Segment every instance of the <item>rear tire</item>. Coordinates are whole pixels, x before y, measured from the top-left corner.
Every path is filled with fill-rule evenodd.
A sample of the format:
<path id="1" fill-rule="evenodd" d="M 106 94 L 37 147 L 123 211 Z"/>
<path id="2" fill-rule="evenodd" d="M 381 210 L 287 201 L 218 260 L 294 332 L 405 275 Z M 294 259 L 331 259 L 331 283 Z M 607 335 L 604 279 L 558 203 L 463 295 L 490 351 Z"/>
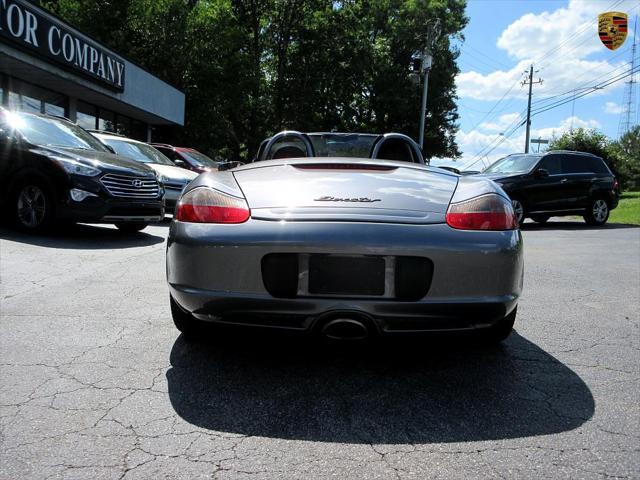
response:
<path id="1" fill-rule="evenodd" d="M 547 222 L 550 218 L 550 216 L 546 215 L 532 215 L 531 217 L 536 223 L 543 224 L 547 223 Z"/>
<path id="2" fill-rule="evenodd" d="M 170 303 L 172 318 L 176 327 L 184 336 L 187 340 L 192 341 L 201 338 L 204 333 L 206 333 L 206 324 L 203 322 L 198 320 L 191 314 L 181 308 L 170 294 Z"/>
<path id="3" fill-rule="evenodd" d="M 497 323 L 484 332 L 483 333 L 483 340 L 489 344 L 497 344 L 507 339 L 512 332 L 517 313 L 517 305 L 512 312 Z"/>
<path id="4" fill-rule="evenodd" d="M 524 202 L 516 197 L 511 199 L 513 209 L 517 219 L 519 228 L 522 228 L 524 221 L 526 217 L 526 210 Z"/>
<path id="5" fill-rule="evenodd" d="M 43 231 L 50 227 L 55 217 L 54 206 L 54 198 L 52 192 L 45 182 L 37 178 L 27 178 L 20 182 L 13 191 L 11 198 L 14 223 L 23 231 L 35 233 Z"/>
<path id="6" fill-rule="evenodd" d="M 601 198 L 594 198 L 590 203 L 587 209 L 583 218 L 588 225 L 595 225 L 593 226 L 603 225 L 607 222 L 610 212 L 609 206 L 605 199 Z"/>
<path id="7" fill-rule="evenodd" d="M 119 222 L 114 224 L 118 229 L 126 233 L 135 233 L 140 231 L 147 227 L 149 223 L 141 222 Z"/>

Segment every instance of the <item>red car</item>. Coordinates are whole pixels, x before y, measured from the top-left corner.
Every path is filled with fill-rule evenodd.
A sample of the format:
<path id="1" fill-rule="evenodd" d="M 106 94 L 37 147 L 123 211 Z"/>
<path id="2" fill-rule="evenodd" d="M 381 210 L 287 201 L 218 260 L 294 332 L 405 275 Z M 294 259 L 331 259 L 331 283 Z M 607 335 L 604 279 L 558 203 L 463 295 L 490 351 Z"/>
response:
<path id="1" fill-rule="evenodd" d="M 208 171 L 217 171 L 219 167 L 225 165 L 227 162 L 216 161 L 194 149 L 185 147 L 176 147 L 166 144 L 160 144 L 152 143 L 151 145 L 160 151 L 172 161 L 175 165 L 198 173 L 202 173 Z"/>

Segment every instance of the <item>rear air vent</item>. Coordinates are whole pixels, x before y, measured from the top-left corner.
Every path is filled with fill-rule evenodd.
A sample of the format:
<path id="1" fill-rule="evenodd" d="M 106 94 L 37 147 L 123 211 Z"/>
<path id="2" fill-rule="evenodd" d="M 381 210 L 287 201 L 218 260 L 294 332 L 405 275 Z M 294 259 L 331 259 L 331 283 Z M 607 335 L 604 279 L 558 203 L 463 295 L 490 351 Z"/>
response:
<path id="1" fill-rule="evenodd" d="M 262 260 L 262 274 L 264 285 L 271 296 L 278 298 L 292 298 L 296 296 L 298 285 L 298 254 L 277 253 L 265 255 Z"/>
<path id="2" fill-rule="evenodd" d="M 428 258 L 403 256 L 391 257 L 376 256 L 316 254 L 272 253 L 263 257 L 261 265 L 264 286 L 270 295 L 277 298 L 314 297 L 379 298 L 400 301 L 417 301 L 426 296 L 431 285 L 433 273 L 433 262 Z M 384 286 L 393 281 L 393 289 Z"/>
<path id="3" fill-rule="evenodd" d="M 432 261 L 426 258 L 418 257 L 396 257 L 395 280 L 395 285 L 396 299 L 404 301 L 415 301 L 424 297 L 427 293 L 431 284 L 433 273 L 433 265 Z"/>

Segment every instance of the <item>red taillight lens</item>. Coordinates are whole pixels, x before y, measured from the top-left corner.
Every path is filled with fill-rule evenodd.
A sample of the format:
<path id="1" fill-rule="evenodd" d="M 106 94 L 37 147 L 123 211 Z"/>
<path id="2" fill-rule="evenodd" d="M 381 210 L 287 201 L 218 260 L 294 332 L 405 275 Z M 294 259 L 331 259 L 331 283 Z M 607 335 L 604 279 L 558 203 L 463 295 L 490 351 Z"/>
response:
<path id="1" fill-rule="evenodd" d="M 496 231 L 518 229 L 518 224 L 510 201 L 501 196 L 493 194 L 488 194 L 478 197 L 450 205 L 446 215 L 446 221 L 448 225 L 456 229 L 473 230 L 489 230 Z"/>
<path id="2" fill-rule="evenodd" d="M 250 218 L 250 211 L 245 199 L 229 195 L 207 187 L 200 187 L 192 190 L 183 195 L 176 208 L 175 219 L 182 222 L 205 223 L 242 223 L 246 221 Z"/>
<path id="3" fill-rule="evenodd" d="M 614 179 L 613 188 L 613 190 L 618 190 L 619 188 L 619 183 L 617 179 Z"/>

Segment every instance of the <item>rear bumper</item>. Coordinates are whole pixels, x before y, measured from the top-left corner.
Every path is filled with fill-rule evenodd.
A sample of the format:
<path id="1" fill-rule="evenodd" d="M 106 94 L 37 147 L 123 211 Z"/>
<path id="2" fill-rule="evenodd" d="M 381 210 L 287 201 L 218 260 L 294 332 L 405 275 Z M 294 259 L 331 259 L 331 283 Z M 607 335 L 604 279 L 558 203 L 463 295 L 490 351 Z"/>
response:
<path id="1" fill-rule="evenodd" d="M 219 324 L 274 328 L 309 333 L 334 318 L 355 317 L 365 320 L 382 335 L 436 331 L 443 332 L 454 332 L 487 328 L 497 323 L 512 311 L 517 304 L 518 296 L 489 297 L 482 299 L 453 299 L 448 302 L 423 300 L 415 302 L 403 302 L 345 299 L 341 300 L 316 298 L 294 299 L 278 299 L 265 295 L 255 295 L 197 290 L 178 285 L 170 285 L 170 292 L 179 305 L 200 320 Z"/>
<path id="2" fill-rule="evenodd" d="M 454 230 L 444 224 L 414 225 L 334 222 L 272 222 L 253 219 L 238 225 L 213 225 L 172 222 L 167 247 L 167 275 L 171 293 L 178 304 L 201 320 L 309 331 L 326 317 L 343 312 L 360 315 L 373 322 L 381 333 L 392 333 L 436 330 L 453 331 L 487 327 L 504 317 L 515 307 L 522 288 L 523 264 L 521 235 L 519 231 L 495 232 L 475 232 Z M 262 278 L 261 261 L 268 253 L 309 253 L 386 255 L 427 257 L 434 263 L 430 289 L 422 299 L 409 302 L 386 298 L 351 298 L 312 296 L 289 298 L 275 298 L 268 293 Z"/>

